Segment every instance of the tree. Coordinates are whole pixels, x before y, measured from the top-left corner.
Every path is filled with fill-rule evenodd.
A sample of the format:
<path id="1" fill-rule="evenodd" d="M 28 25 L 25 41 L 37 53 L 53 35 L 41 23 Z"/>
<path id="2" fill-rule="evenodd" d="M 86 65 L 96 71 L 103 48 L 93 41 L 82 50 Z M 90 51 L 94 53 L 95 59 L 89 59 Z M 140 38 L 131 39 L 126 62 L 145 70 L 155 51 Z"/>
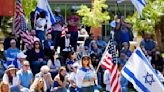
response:
<path id="1" fill-rule="evenodd" d="M 27 21 L 31 20 L 30 19 L 30 14 L 32 10 L 33 12 L 36 8 L 37 2 L 39 0 L 22 0 L 22 5 L 26 18 Z"/>
<path id="2" fill-rule="evenodd" d="M 131 23 L 133 24 L 133 28 L 134 30 L 138 30 L 139 32 L 144 31 L 148 31 L 154 33 L 156 36 L 155 37 L 157 41 L 158 46 L 160 51 L 164 52 L 164 48 L 161 47 L 164 46 L 164 0 L 147 0 L 147 4 L 143 10 L 142 15 L 143 13 L 143 18 L 140 18 L 138 14 L 137 13 L 137 12 L 131 17 L 128 18 Z"/>
<path id="3" fill-rule="evenodd" d="M 107 11 L 103 11 L 103 10 L 108 8 L 108 5 L 105 4 L 106 0 L 95 0 L 93 1 L 92 2 L 92 8 L 89 8 L 85 5 L 81 5 L 80 10 L 79 10 L 76 12 L 80 15 L 78 16 L 82 16 L 82 24 L 89 26 L 96 27 L 100 27 L 101 25 L 101 23 L 108 21 L 110 18 Z"/>

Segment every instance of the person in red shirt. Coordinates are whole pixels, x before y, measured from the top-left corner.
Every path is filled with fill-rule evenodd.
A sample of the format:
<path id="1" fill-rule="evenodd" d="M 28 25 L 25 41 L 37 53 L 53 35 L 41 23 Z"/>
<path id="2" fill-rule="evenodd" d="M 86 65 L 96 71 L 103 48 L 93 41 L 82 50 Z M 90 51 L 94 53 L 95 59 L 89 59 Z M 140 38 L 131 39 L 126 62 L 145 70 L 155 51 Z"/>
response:
<path id="1" fill-rule="evenodd" d="M 75 45 L 74 48 L 75 46 L 74 50 L 75 52 L 77 48 L 78 34 L 78 28 L 79 18 L 76 14 L 76 10 L 74 9 L 71 10 L 71 15 L 67 18 L 68 26 L 68 31 L 70 32 L 71 36 L 74 40 Z"/>

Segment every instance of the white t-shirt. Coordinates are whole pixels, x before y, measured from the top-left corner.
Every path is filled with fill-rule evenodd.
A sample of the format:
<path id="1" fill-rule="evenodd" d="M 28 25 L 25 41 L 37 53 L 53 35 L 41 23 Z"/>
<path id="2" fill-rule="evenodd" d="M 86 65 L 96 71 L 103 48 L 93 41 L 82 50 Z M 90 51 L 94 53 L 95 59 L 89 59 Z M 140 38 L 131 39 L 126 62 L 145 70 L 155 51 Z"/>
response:
<path id="1" fill-rule="evenodd" d="M 36 22 L 36 30 L 40 30 L 44 31 L 44 28 L 46 24 L 46 19 L 44 18 L 38 18 Z M 39 26 L 43 26 L 41 27 L 39 29 Z"/>
<path id="2" fill-rule="evenodd" d="M 96 71 L 92 69 L 86 70 L 88 71 L 83 71 L 83 69 L 81 68 L 77 70 L 77 79 L 76 83 L 77 81 L 77 85 L 79 88 L 83 87 L 87 87 L 95 85 L 95 83 L 93 82 L 83 82 L 83 79 L 88 77 L 89 78 L 91 79 L 91 77 L 96 77 L 97 76 L 95 72 Z"/>
<path id="3" fill-rule="evenodd" d="M 66 48 L 62 50 L 65 51 L 71 51 L 71 49 L 66 47 L 70 47 L 70 38 L 65 37 L 65 46 Z"/>
<path id="4" fill-rule="evenodd" d="M 70 76 L 69 76 L 68 80 L 72 80 L 76 83 L 74 84 L 78 84 L 76 82 L 77 80 L 77 76 L 75 72 L 71 72 Z M 71 82 L 70 84 L 70 88 L 72 86 Z"/>
<path id="5" fill-rule="evenodd" d="M 10 84 L 10 87 L 18 85 L 19 79 L 18 75 L 17 75 L 14 77 L 13 78 L 12 83 L 14 84 L 11 84 L 9 83 L 9 79 L 6 73 L 5 73 L 3 77 L 3 82 L 8 83 Z"/>
<path id="6" fill-rule="evenodd" d="M 110 91 L 111 88 L 109 84 L 110 84 L 110 79 L 111 75 L 109 71 L 110 70 L 105 70 L 103 77 L 104 77 L 103 80 L 104 84 L 106 84 L 106 91 Z"/>

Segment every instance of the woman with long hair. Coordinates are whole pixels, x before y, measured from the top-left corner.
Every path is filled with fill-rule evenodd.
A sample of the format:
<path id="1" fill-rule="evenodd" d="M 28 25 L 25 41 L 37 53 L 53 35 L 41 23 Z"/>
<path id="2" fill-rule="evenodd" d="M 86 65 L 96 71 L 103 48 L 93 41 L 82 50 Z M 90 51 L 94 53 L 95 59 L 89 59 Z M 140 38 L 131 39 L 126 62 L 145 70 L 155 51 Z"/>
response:
<path id="1" fill-rule="evenodd" d="M 57 76 L 55 77 L 54 82 L 54 91 L 57 92 L 67 92 L 66 85 L 68 79 L 66 75 L 66 71 L 65 67 L 61 67 L 59 70 L 59 72 Z"/>
<path id="2" fill-rule="evenodd" d="M 30 88 L 30 92 L 46 92 L 47 89 L 45 80 L 43 79 L 45 78 L 36 78 Z"/>
<path id="3" fill-rule="evenodd" d="M 9 85 L 8 83 L 2 81 L 0 84 L 0 92 L 10 92 Z"/>
<path id="4" fill-rule="evenodd" d="M 9 84 L 9 87 L 11 91 L 15 91 L 20 92 L 19 82 L 19 78 L 16 73 L 17 71 L 17 67 L 16 69 L 14 65 L 9 65 L 6 71 L 5 72 L 4 76 L 3 77 L 2 81 Z"/>
<path id="5" fill-rule="evenodd" d="M 44 59 L 44 54 L 43 49 L 40 43 L 40 41 L 35 41 L 34 43 L 34 47 L 30 50 L 27 56 L 27 60 L 30 61 L 31 68 L 34 75 L 40 71 L 41 66 L 46 65 L 46 61 Z"/>
<path id="6" fill-rule="evenodd" d="M 93 67 L 91 63 L 91 60 L 89 56 L 83 56 L 82 59 L 81 64 L 81 68 L 79 68 L 79 70 L 77 72 L 77 85 L 80 90 L 80 92 L 94 92 L 95 79 L 96 80 L 97 80 L 97 76 Z"/>
<path id="7" fill-rule="evenodd" d="M 57 54 L 55 54 L 53 58 L 55 59 L 53 60 L 49 59 L 47 63 L 47 64 L 50 68 L 50 72 L 52 77 L 52 79 L 54 79 L 56 75 L 57 75 L 59 70 L 61 66 L 60 59 L 59 60 L 59 55 Z"/>
<path id="8" fill-rule="evenodd" d="M 71 52 L 68 54 L 68 58 L 66 60 L 66 68 L 67 72 L 70 72 L 68 73 L 73 72 L 73 65 L 76 61 L 76 53 L 75 52 Z"/>

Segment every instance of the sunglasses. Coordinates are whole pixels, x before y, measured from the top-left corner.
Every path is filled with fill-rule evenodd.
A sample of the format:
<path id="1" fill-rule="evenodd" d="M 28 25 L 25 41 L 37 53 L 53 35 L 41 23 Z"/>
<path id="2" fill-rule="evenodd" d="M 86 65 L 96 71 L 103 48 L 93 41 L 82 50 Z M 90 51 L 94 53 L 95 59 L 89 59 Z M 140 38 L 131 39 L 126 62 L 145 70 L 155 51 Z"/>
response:
<path id="1" fill-rule="evenodd" d="M 28 67 L 30 66 L 28 65 L 22 65 Z"/>
<path id="2" fill-rule="evenodd" d="M 78 67 L 77 66 L 73 67 L 77 69 Z"/>

